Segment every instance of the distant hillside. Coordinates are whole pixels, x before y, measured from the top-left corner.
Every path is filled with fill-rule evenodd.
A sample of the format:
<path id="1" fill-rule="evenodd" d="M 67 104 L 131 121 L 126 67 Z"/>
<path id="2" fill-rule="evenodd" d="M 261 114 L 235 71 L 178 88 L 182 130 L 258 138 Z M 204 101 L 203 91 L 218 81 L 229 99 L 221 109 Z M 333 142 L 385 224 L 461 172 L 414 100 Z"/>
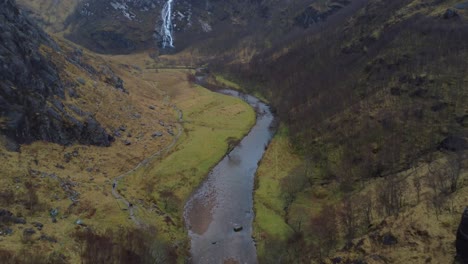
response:
<path id="1" fill-rule="evenodd" d="M 287 3 L 283 1 L 273 0 L 249 1 L 180 0 L 174 2 L 172 17 L 176 52 L 187 48 L 194 49 L 205 55 L 222 54 L 228 54 L 232 57 L 242 50 L 255 53 L 260 50 L 271 46 L 275 39 L 282 39 L 290 35 L 291 31 L 300 32 L 314 24 L 324 20 L 353 1 L 337 0 L 317 1 L 301 0 Z M 166 1 L 160 0 L 124 0 L 112 1 L 108 0 L 88 1 L 71 0 L 61 1 L 58 6 L 49 0 L 35 2 L 20 0 L 21 4 L 30 11 L 39 22 L 50 31 L 61 32 L 69 39 L 96 52 L 105 53 L 127 53 L 149 49 L 159 49 L 161 40 L 161 28 L 162 22 L 161 11 Z M 167 50 L 161 52 L 173 52 L 174 50 Z"/>

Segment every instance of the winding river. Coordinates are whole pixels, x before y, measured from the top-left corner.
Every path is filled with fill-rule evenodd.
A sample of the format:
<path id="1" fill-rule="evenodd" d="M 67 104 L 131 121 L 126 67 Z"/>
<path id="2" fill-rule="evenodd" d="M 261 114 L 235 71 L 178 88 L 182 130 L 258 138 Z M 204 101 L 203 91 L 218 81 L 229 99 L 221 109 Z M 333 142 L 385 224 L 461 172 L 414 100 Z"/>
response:
<path id="1" fill-rule="evenodd" d="M 236 147 L 221 161 L 212 169 L 207 178 L 189 199 L 185 207 L 184 216 L 191 240 L 191 263 L 257 263 L 256 248 L 252 237 L 253 205 L 253 197 L 254 179 L 258 164 L 264 153 L 266 147 L 272 137 L 273 133 L 271 126 L 274 118 L 268 106 L 255 97 L 230 90 L 222 90 L 221 93 L 241 98 L 250 104 L 257 111 L 257 118 L 256 123 L 248 134 L 242 140 L 240 144 Z"/>

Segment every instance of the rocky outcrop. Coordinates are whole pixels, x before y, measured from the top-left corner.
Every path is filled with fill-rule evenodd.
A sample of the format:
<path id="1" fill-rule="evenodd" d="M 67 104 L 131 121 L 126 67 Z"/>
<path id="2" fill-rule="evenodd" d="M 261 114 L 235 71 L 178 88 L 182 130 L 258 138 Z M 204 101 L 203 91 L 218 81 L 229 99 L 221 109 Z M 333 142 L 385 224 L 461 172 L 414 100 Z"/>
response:
<path id="1" fill-rule="evenodd" d="M 65 98 L 66 88 L 60 78 L 58 70 L 53 63 L 46 58 L 38 49 L 42 46 L 46 46 L 58 51 L 58 46 L 41 30 L 28 19 L 18 8 L 13 0 L 0 0 L 0 132 L 16 143 L 28 143 L 38 140 L 43 140 L 63 144 L 70 144 L 74 142 L 104 146 L 110 145 L 111 138 L 95 119 L 91 117 L 84 117 L 80 121 L 67 113 L 61 101 Z"/>
<path id="2" fill-rule="evenodd" d="M 325 21 L 329 16 L 335 13 L 346 5 L 347 5 L 351 2 L 347 0 L 337 0 L 329 5 L 327 10 L 322 11 L 318 10 L 312 6 L 307 7 L 301 14 L 295 17 L 295 24 L 302 27 L 307 28 L 313 24 Z"/>
<path id="3" fill-rule="evenodd" d="M 468 206 L 464 211 L 462 217 L 457 233 L 456 241 L 457 259 L 463 263 L 468 263 Z"/>

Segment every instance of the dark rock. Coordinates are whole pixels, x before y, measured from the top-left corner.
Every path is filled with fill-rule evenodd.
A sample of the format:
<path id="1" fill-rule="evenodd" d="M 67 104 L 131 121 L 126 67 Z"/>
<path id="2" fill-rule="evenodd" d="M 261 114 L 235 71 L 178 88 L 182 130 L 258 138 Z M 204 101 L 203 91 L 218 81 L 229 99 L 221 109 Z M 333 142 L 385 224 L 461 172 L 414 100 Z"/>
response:
<path id="1" fill-rule="evenodd" d="M 173 130 L 171 129 L 167 129 L 167 131 L 170 135 L 174 136 L 175 134 Z"/>
<path id="2" fill-rule="evenodd" d="M 32 222 L 32 225 L 38 229 L 38 230 L 42 230 L 43 226 L 43 224 L 39 222 Z"/>
<path id="3" fill-rule="evenodd" d="M 39 239 L 42 240 L 47 241 L 53 243 L 57 243 L 57 239 L 51 236 L 50 236 L 43 234 L 42 234 Z"/>
<path id="4" fill-rule="evenodd" d="M 166 125 L 164 121 L 160 120 L 159 123 L 161 126 L 165 127 Z"/>
<path id="5" fill-rule="evenodd" d="M 466 139 L 462 137 L 456 136 L 451 135 L 446 138 L 440 143 L 438 148 L 441 149 L 451 151 L 455 151 L 453 152 L 464 150 L 468 148 L 468 143 Z"/>
<path id="6" fill-rule="evenodd" d="M 381 239 L 382 244 L 388 246 L 397 244 L 398 242 L 397 238 L 390 233 L 387 233 L 383 235 Z"/>
<path id="7" fill-rule="evenodd" d="M 31 236 L 35 234 L 36 232 L 34 229 L 30 228 L 26 228 L 25 230 L 24 228 L 23 235 L 26 236 Z"/>
<path id="8" fill-rule="evenodd" d="M 338 11 L 346 5 L 347 5 L 351 2 L 348 0 L 340 0 L 342 1 L 337 1 L 337 3 L 333 4 L 328 7 L 329 9 L 324 11 L 320 11 L 316 9 L 312 6 L 307 7 L 300 15 L 296 16 L 294 20 L 296 25 L 300 26 L 304 28 L 307 28 L 314 24 L 325 21 L 330 15 L 332 15 Z"/>
<path id="9" fill-rule="evenodd" d="M 457 12 L 451 9 L 447 9 L 443 15 L 441 16 L 445 19 L 449 19 L 458 18 L 459 16 Z"/>
<path id="10" fill-rule="evenodd" d="M 9 224 L 9 223 L 20 224 L 26 224 L 26 220 L 25 219 L 21 217 L 17 217 L 11 212 L 5 209 L 0 209 L 0 223 Z"/>
<path id="11" fill-rule="evenodd" d="M 155 106 L 150 105 L 149 108 L 149 109 L 154 110 L 156 109 Z"/>
<path id="12" fill-rule="evenodd" d="M 123 132 L 127 131 L 126 130 L 126 126 L 123 125 L 119 127 L 119 130 Z"/>
<path id="13" fill-rule="evenodd" d="M 9 218 L 13 217 L 13 213 L 5 209 L 0 209 L 0 222 L 4 222 L 4 219 L 11 219 Z"/>
<path id="14" fill-rule="evenodd" d="M 4 236 L 11 235 L 13 234 L 13 230 L 10 228 L 6 226 L 2 226 L 4 227 L 0 227 L 0 235 Z"/>
<path id="15" fill-rule="evenodd" d="M 128 91 L 125 89 L 123 80 L 115 74 L 113 70 L 107 65 L 101 65 L 100 68 L 100 73 L 105 76 L 105 80 L 104 81 L 110 85 L 111 85 L 117 89 L 122 91 L 123 92 L 128 94 Z"/>
<path id="16" fill-rule="evenodd" d="M 466 207 L 462 215 L 461 221 L 458 228 L 457 232 L 456 241 L 456 249 L 457 259 L 463 263 L 468 263 L 468 207 Z"/>
<path id="17" fill-rule="evenodd" d="M 234 232 L 239 232 L 243 230 L 243 226 L 236 224 L 233 228 Z"/>
<path id="18" fill-rule="evenodd" d="M 18 224 L 23 224 L 23 225 L 27 223 L 25 219 L 21 217 L 14 217 L 13 219 L 13 223 Z"/>
<path id="19" fill-rule="evenodd" d="M 124 145 L 128 146 L 132 144 L 131 141 L 127 140 L 125 140 L 124 143 Z"/>

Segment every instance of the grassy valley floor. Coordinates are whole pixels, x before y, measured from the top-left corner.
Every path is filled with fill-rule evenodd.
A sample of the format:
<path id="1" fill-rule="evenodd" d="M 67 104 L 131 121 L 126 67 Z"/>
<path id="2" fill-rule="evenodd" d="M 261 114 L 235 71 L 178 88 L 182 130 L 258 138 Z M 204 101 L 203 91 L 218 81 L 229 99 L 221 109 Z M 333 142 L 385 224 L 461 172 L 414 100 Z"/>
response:
<path id="1" fill-rule="evenodd" d="M 210 170 L 227 152 L 229 138 L 241 139 L 255 122 L 255 113 L 248 104 L 239 99 L 215 93 L 190 83 L 187 78 L 188 70 L 159 70 L 147 67 L 152 60 L 146 53 L 129 56 L 100 56 L 86 51 L 87 63 L 97 68 L 107 63 L 116 74 L 123 79 L 127 94 L 105 85 L 66 62 L 62 62 L 71 78 L 82 78 L 78 88 L 79 98 L 67 98 L 69 104 L 79 104 L 87 111 L 95 113 L 96 119 L 116 136 L 116 141 L 108 148 L 78 145 L 64 146 L 43 142 L 21 146 L 20 152 L 9 152 L 3 146 L 0 150 L 0 207 L 13 213 L 13 217 L 24 218 L 27 224 L 17 224 L 2 218 L 1 255 L 18 259 L 23 263 L 33 263 L 38 253 L 46 260 L 60 258 L 66 263 L 80 263 L 88 245 L 81 243 L 76 234 L 83 231 L 90 230 L 105 237 L 112 233 L 114 238 L 124 235 L 121 230 L 132 230 L 135 224 L 130 220 L 126 206 L 112 197 L 112 180 L 117 176 L 132 169 L 146 158 L 171 144 L 177 130 L 178 114 L 172 106 L 176 105 L 183 113 L 182 133 L 175 147 L 161 157 L 156 157 L 145 166 L 119 183 L 118 190 L 126 199 L 135 204 L 137 217 L 143 221 L 148 229 L 148 234 L 158 234 L 153 239 L 166 245 L 172 255 L 167 261 L 183 261 L 187 253 L 188 241 L 182 218 L 184 202 Z M 103 249 L 95 255 L 107 253 L 105 246 L 96 244 Z M 162 136 L 153 136 L 158 131 Z"/>

